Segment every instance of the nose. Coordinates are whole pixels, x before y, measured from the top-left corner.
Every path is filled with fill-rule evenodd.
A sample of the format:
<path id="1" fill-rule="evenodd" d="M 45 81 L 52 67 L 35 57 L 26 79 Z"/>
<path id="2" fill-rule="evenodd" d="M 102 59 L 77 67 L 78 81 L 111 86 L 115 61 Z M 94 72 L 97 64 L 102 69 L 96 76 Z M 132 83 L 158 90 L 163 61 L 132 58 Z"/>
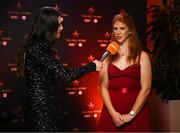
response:
<path id="1" fill-rule="evenodd" d="M 117 34 L 120 34 L 120 29 L 118 29 L 117 32 Z"/>

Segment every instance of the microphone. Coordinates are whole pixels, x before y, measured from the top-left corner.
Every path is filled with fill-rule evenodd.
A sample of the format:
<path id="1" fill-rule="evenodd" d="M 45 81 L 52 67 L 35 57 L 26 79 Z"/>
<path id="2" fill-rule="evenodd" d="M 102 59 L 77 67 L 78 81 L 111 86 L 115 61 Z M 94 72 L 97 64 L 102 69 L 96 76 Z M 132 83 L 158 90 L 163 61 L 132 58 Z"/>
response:
<path id="1" fill-rule="evenodd" d="M 115 55 L 117 52 L 119 48 L 119 45 L 114 41 L 110 43 L 107 47 L 106 51 L 102 56 L 100 60 L 102 62 L 107 56 L 111 54 L 111 55 Z"/>

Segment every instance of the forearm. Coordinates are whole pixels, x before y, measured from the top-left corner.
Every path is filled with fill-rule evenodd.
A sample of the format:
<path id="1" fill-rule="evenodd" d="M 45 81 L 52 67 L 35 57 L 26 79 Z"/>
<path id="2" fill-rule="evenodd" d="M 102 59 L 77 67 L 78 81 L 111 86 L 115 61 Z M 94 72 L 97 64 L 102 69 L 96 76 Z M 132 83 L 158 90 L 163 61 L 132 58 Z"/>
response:
<path id="1" fill-rule="evenodd" d="M 142 52 L 141 54 L 140 63 L 140 78 L 141 90 L 138 95 L 134 104 L 131 110 L 135 112 L 137 114 L 142 108 L 147 99 L 148 95 L 149 95 L 151 86 L 152 78 L 152 73 L 150 60 L 148 54 L 146 52 Z"/>
<path id="2" fill-rule="evenodd" d="M 59 77 L 65 81 L 72 81 L 76 79 L 78 79 L 86 74 L 90 73 L 91 72 L 96 70 L 96 64 L 93 62 L 88 63 L 87 65 L 75 68 L 65 69 L 58 69 L 60 70 L 59 73 L 57 73 Z"/>
<path id="3" fill-rule="evenodd" d="M 108 90 L 104 88 L 103 87 L 100 91 L 103 101 L 110 115 L 112 115 L 115 111 L 115 110 L 110 99 L 110 96 Z"/>
<path id="4" fill-rule="evenodd" d="M 147 98 L 150 92 L 150 89 L 146 89 L 148 90 L 141 90 L 138 96 L 137 97 L 135 102 L 131 110 L 135 111 L 136 114 L 140 111 L 147 100 Z"/>
<path id="5" fill-rule="evenodd" d="M 72 81 L 81 77 L 88 73 L 96 70 L 96 64 L 93 62 L 91 62 L 87 64 L 84 66 L 73 68 L 67 68 L 62 65 L 64 64 L 60 64 L 58 60 L 55 58 L 54 57 L 49 49 L 42 47 L 38 47 L 38 45 L 33 45 L 27 49 L 27 53 L 29 53 L 31 57 L 37 65 L 42 66 L 42 67 L 47 69 L 47 71 L 51 71 L 50 72 L 55 74 L 57 78 L 67 82 Z"/>

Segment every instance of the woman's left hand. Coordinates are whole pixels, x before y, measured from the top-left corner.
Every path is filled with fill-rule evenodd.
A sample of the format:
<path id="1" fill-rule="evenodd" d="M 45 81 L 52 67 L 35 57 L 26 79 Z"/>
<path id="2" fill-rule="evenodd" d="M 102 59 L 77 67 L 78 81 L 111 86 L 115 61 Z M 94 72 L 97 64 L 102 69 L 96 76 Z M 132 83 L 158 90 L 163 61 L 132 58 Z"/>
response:
<path id="1" fill-rule="evenodd" d="M 126 123 L 131 121 L 134 117 L 135 116 L 133 116 L 128 113 L 129 114 L 123 114 L 121 115 L 123 119 L 124 122 Z"/>

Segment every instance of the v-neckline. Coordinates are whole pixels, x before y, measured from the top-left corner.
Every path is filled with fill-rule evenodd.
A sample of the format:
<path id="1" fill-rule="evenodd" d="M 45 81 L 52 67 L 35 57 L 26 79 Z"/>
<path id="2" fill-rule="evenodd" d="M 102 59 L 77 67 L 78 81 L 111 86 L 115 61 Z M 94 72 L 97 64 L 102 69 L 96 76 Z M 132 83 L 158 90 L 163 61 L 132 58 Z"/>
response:
<path id="1" fill-rule="evenodd" d="M 139 64 L 133 64 L 128 66 L 123 69 L 122 69 L 111 63 L 111 65 L 112 65 L 118 69 L 118 70 L 123 71 L 129 68 L 130 67 L 137 65 Z"/>

